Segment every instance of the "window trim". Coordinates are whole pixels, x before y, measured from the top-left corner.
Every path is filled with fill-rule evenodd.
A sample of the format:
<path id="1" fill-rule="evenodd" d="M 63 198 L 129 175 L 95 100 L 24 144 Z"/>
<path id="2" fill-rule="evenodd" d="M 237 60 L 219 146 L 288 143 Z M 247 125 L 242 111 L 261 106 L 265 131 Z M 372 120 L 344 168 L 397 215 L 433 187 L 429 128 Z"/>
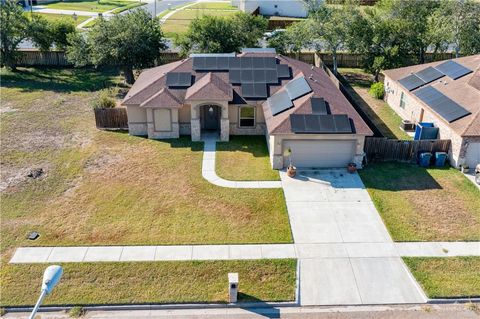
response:
<path id="1" fill-rule="evenodd" d="M 239 106 L 238 111 L 238 127 L 240 128 L 247 129 L 251 129 L 256 127 L 256 106 L 247 105 L 245 106 Z M 251 108 L 254 110 L 253 115 L 253 125 L 251 126 L 242 126 L 241 123 L 242 118 L 241 116 L 241 112 L 242 108 Z M 250 118 L 243 118 L 246 119 L 252 119 Z"/>
<path id="2" fill-rule="evenodd" d="M 401 109 L 405 109 L 406 103 L 406 95 L 402 90 L 401 93 L 399 106 Z"/>

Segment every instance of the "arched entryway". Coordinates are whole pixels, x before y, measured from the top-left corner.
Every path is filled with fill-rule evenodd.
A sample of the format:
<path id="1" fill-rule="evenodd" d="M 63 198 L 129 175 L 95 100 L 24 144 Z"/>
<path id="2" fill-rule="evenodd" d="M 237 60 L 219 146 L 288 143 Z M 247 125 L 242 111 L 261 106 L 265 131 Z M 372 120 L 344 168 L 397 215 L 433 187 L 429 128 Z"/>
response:
<path id="1" fill-rule="evenodd" d="M 201 105 L 200 108 L 200 122 L 202 131 L 209 132 L 219 132 L 220 130 L 221 107 L 214 105 Z"/>

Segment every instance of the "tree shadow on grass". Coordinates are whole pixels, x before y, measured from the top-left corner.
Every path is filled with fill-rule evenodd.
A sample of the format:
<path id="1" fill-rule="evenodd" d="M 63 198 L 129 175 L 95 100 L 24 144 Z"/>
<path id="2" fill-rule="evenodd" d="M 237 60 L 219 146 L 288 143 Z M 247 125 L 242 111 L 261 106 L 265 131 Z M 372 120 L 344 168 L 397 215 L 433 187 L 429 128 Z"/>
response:
<path id="1" fill-rule="evenodd" d="M 427 169 L 414 164 L 391 162 L 383 162 L 381 163 L 373 163 L 359 171 L 359 173 L 363 182 L 367 188 L 389 191 L 428 190 L 443 189 L 443 188 L 430 174 Z M 448 170 L 449 167 L 432 168 L 430 169 L 443 170 Z"/>
<path id="2" fill-rule="evenodd" d="M 118 79 L 119 72 L 115 69 L 103 69 L 83 68 L 79 69 L 69 68 L 19 68 L 15 73 L 4 69 L 1 69 L 2 87 L 13 88 L 20 88 L 23 92 L 46 91 L 51 91 L 63 93 L 87 91 L 96 91 L 105 88 L 117 85 L 122 86 Z"/>

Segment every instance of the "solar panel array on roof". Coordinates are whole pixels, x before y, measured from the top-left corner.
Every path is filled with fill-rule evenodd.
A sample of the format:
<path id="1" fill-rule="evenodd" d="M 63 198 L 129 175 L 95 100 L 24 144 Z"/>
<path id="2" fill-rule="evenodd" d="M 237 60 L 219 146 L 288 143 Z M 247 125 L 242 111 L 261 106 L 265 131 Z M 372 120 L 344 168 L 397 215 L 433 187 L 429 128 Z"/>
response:
<path id="1" fill-rule="evenodd" d="M 436 66 L 435 69 L 446 75 L 452 79 L 455 80 L 459 78 L 472 72 L 474 72 L 473 71 L 454 61 L 450 60 Z"/>
<path id="2" fill-rule="evenodd" d="M 280 78 L 290 78 L 291 76 L 290 67 L 287 65 L 282 64 L 278 64 L 277 67 L 277 71 L 279 79 Z"/>
<path id="3" fill-rule="evenodd" d="M 436 89 L 431 86 L 426 87 L 421 89 L 414 93 L 417 97 L 429 106 L 438 114 L 450 123 L 455 121 L 468 115 L 472 114 L 460 105 L 446 96 Z"/>
<path id="4" fill-rule="evenodd" d="M 425 84 L 429 83 L 438 79 L 444 76 L 444 74 L 432 67 L 428 67 L 418 72 L 414 73 L 414 75 L 421 79 Z"/>
<path id="5" fill-rule="evenodd" d="M 329 113 L 326 102 L 325 101 L 323 98 L 313 97 L 311 99 L 312 113 L 315 114 L 329 114 Z"/>
<path id="6" fill-rule="evenodd" d="M 193 69 L 196 71 L 227 71 L 233 69 L 261 69 L 276 70 L 277 66 L 276 59 L 275 57 L 243 57 L 221 56 L 193 56 Z"/>
<path id="7" fill-rule="evenodd" d="M 286 91 L 282 91 L 276 93 L 270 97 L 267 100 L 273 116 L 274 116 L 288 109 L 293 107 L 293 104 L 291 100 Z"/>
<path id="8" fill-rule="evenodd" d="M 266 84 L 264 83 L 242 83 L 241 88 L 242 86 L 242 96 L 246 98 L 256 98 L 254 99 L 261 98 L 266 98 L 267 96 L 267 91 Z"/>
<path id="9" fill-rule="evenodd" d="M 425 84 L 425 82 L 417 76 L 415 74 L 411 74 L 399 80 L 399 83 L 403 86 L 408 90 L 411 91 Z"/>
<path id="10" fill-rule="evenodd" d="M 293 133 L 308 133 L 331 134 L 340 134 L 353 133 L 353 131 L 350 120 L 347 115 L 341 114 L 330 115 L 306 114 L 290 114 L 290 122 Z"/>
<path id="11" fill-rule="evenodd" d="M 192 76 L 190 72 L 171 72 L 167 73 L 166 81 L 166 85 L 169 87 L 187 87 L 191 86 L 192 78 Z"/>
<path id="12" fill-rule="evenodd" d="M 285 89 L 287 92 L 291 100 L 294 100 L 312 91 L 306 79 L 302 76 L 292 80 L 285 85 Z"/>

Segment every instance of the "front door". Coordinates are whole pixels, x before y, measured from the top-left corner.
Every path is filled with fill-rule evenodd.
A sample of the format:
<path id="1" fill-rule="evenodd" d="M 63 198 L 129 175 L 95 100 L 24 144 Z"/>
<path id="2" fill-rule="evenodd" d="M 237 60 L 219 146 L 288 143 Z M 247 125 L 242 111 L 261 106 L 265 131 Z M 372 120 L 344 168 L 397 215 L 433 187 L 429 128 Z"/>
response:
<path id="1" fill-rule="evenodd" d="M 207 105 L 202 107 L 202 128 L 206 130 L 218 130 L 219 128 L 219 107 L 214 105 Z"/>

